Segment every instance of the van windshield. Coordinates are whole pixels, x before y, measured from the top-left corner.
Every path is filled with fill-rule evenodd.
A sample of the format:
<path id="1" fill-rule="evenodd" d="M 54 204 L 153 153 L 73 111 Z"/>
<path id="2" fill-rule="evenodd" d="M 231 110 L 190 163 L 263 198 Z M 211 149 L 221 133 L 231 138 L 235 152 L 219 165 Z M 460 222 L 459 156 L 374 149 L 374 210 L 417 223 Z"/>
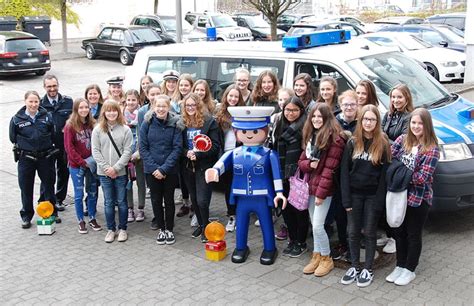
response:
<path id="1" fill-rule="evenodd" d="M 376 87 L 377 91 L 377 95 L 383 104 L 388 107 L 389 103 L 389 91 L 396 85 L 402 83 L 407 84 L 413 96 L 413 103 L 415 107 L 425 107 L 429 108 L 433 103 L 449 99 L 450 95 L 443 86 L 434 79 L 424 70 L 422 66 L 413 60 L 397 52 L 389 52 L 356 59 L 346 62 L 361 79 L 368 79 L 372 81 Z"/>
<path id="2" fill-rule="evenodd" d="M 217 28 L 230 27 L 234 27 L 238 25 L 236 23 L 230 16 L 226 15 L 216 15 L 211 17 L 215 27 Z"/>

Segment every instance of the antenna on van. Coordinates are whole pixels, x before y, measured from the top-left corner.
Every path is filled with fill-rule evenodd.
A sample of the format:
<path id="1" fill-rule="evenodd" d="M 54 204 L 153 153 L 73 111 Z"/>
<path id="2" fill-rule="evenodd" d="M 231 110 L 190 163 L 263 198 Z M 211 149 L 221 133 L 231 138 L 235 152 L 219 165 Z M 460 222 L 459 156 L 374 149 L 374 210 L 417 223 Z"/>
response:
<path id="1" fill-rule="evenodd" d="M 318 31 L 313 33 L 297 35 L 298 36 L 283 37 L 282 46 L 288 51 L 294 52 L 301 49 L 310 48 L 333 44 L 347 43 L 351 38 L 351 33 L 347 30 L 337 29 L 335 30 L 328 30 Z"/>

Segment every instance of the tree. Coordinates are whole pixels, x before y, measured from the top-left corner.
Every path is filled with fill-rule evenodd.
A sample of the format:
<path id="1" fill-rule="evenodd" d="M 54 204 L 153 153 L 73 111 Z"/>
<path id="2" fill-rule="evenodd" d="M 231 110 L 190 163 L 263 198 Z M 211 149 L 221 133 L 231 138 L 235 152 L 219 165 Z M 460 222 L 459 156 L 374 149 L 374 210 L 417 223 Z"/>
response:
<path id="1" fill-rule="evenodd" d="M 298 5 L 301 0 L 244 0 L 244 3 L 255 8 L 259 11 L 266 17 L 267 17 L 270 22 L 271 28 L 271 34 L 272 40 L 277 40 L 277 21 L 278 17 L 288 10 L 292 9 Z"/>
<path id="2" fill-rule="evenodd" d="M 158 14 L 158 12 L 159 0 L 154 0 L 154 14 Z"/>

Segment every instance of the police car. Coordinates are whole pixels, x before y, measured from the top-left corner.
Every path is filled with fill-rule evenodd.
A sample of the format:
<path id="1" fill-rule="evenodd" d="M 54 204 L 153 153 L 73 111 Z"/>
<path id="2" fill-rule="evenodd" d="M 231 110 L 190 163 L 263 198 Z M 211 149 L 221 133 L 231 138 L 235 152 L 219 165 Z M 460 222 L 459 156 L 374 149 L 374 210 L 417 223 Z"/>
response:
<path id="1" fill-rule="evenodd" d="M 187 44 L 185 48 L 178 48 L 174 45 L 147 48 L 138 52 L 134 64 L 127 69 L 124 87 L 138 89 L 141 77 L 147 74 L 157 81 L 161 80 L 164 71 L 172 69 L 185 73 L 190 73 L 195 80 L 204 79 L 208 81 L 215 97 L 219 99 L 226 87 L 233 82 L 234 73 L 238 68 L 243 67 L 249 70 L 254 82 L 261 71 L 269 69 L 275 73 L 284 87 L 292 87 L 293 77 L 302 72 L 310 74 L 316 88 L 322 76 L 331 76 L 337 80 L 339 93 L 350 88 L 354 88 L 360 79 L 370 79 L 375 85 L 380 102 L 380 109 L 382 113 L 386 112 L 389 102 L 389 90 L 398 83 L 407 83 L 412 93 L 415 107 L 424 107 L 430 110 L 441 148 L 441 158 L 435 174 L 433 210 L 453 210 L 474 206 L 474 103 L 448 91 L 416 62 L 398 51 L 379 46 L 362 38 L 357 38 L 345 43 L 331 44 L 311 48 L 311 36 L 305 35 L 296 39 L 295 45 L 290 46 L 291 51 L 283 47 L 281 42 L 197 43 Z"/>

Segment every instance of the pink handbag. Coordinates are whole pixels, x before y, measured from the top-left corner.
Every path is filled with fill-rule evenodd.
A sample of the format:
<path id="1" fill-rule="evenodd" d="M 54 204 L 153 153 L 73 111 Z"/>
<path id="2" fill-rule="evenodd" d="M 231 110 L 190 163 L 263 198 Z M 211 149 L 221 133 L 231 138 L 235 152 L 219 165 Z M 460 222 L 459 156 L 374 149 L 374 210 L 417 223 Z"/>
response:
<path id="1" fill-rule="evenodd" d="M 288 202 L 297 209 L 301 211 L 308 209 L 309 195 L 309 183 L 308 185 L 309 177 L 309 173 L 304 174 L 304 178 L 301 178 L 299 167 L 295 174 L 289 178 L 290 188 L 288 199 Z"/>

